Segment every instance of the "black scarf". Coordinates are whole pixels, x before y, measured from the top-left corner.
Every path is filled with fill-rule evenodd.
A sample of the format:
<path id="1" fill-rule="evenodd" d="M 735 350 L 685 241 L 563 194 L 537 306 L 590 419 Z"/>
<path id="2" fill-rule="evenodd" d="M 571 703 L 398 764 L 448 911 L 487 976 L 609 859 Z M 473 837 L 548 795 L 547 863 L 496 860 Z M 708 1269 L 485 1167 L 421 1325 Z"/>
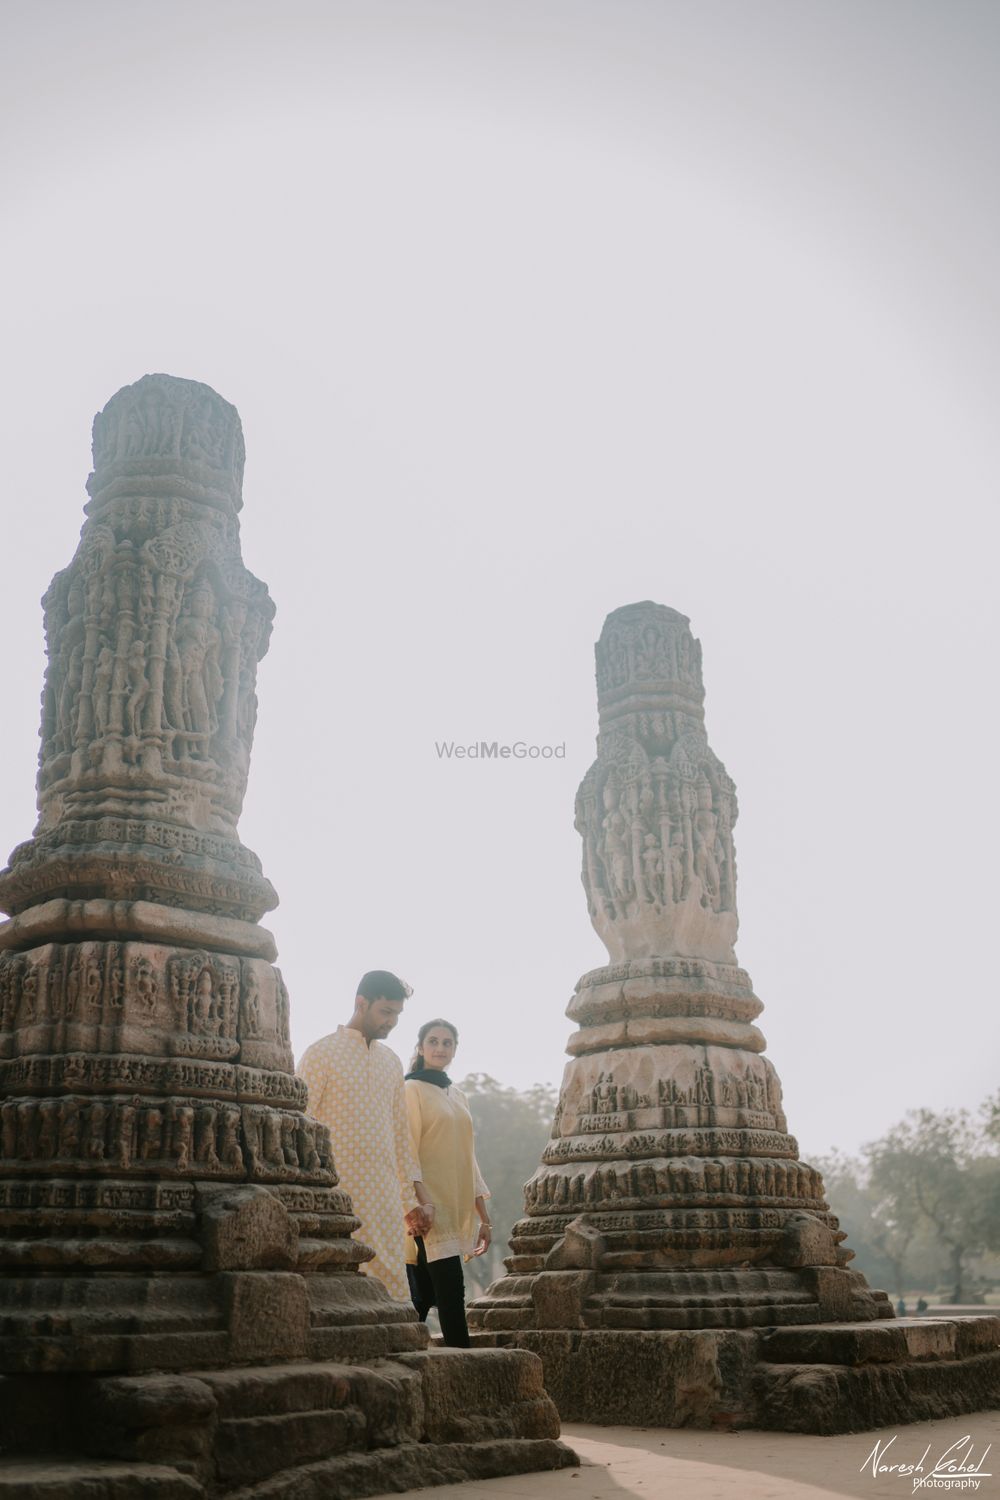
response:
<path id="1" fill-rule="evenodd" d="M 406 1080 L 415 1080 L 431 1084 L 440 1088 L 446 1089 L 451 1086 L 452 1081 L 445 1071 L 425 1067 L 419 1070 L 413 1070 L 405 1074 Z"/>

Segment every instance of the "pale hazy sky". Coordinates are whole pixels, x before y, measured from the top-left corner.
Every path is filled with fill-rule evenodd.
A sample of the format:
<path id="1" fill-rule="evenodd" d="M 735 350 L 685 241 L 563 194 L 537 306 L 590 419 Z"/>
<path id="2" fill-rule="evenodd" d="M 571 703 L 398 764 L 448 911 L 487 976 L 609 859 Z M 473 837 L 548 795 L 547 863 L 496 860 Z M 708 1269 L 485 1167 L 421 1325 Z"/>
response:
<path id="1" fill-rule="evenodd" d="M 597 729 L 592 647 L 609 609 L 649 597 L 688 613 L 704 648 L 709 739 L 739 788 L 739 953 L 766 1007 L 761 1021 L 804 1152 L 857 1147 L 912 1107 L 974 1104 L 998 1085 L 997 876 L 996 556 L 1000 323 L 998 152 L 1000 5 L 964 0 L 439 0 L 29 0 L 0 0 L 2 348 L 4 733 L 0 742 L 0 858 L 31 831 L 42 651 L 41 592 L 76 547 L 93 415 L 120 386 L 154 370 L 207 381 L 240 408 L 247 440 L 243 554 L 278 603 L 275 637 L 259 673 L 260 720 L 242 831 L 283 898 L 271 919 L 291 996 L 296 1051 L 344 1018 L 363 969 L 396 967 L 416 988 L 395 1038 L 406 1056 L 421 1018 L 450 1015 L 463 1033 L 457 1065 L 519 1086 L 560 1078 L 573 983 L 605 957 L 586 915 L 572 805 Z M 559 762 L 438 762 L 435 738 L 565 741 Z"/>

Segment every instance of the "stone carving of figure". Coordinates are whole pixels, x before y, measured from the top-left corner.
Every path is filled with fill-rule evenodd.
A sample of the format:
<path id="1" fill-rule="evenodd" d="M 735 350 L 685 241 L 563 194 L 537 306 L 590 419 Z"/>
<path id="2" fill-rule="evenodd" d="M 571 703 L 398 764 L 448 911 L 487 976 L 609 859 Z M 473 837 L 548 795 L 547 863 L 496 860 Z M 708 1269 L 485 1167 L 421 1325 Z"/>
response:
<path id="1" fill-rule="evenodd" d="M 118 950 L 109 950 L 108 960 L 109 966 L 108 976 L 109 996 L 110 1005 L 114 1009 L 119 1009 L 123 1006 L 124 986 L 124 974 Z"/>
<path id="2" fill-rule="evenodd" d="M 146 439 L 145 425 L 138 402 L 133 402 L 124 415 L 121 430 L 120 442 L 123 455 L 129 457 L 141 456 L 144 451 Z"/>
<path id="3" fill-rule="evenodd" d="M 77 642 L 71 648 L 59 691 L 56 725 L 56 738 L 60 749 L 69 750 L 72 745 L 78 699 L 82 681 L 83 657 L 83 642 Z"/>
<path id="4" fill-rule="evenodd" d="M 220 1165 L 216 1147 L 216 1128 L 217 1118 L 215 1109 L 210 1103 L 198 1108 L 195 1127 L 195 1159 L 199 1164 L 216 1168 Z"/>
<path id="5" fill-rule="evenodd" d="M 672 675 L 668 644 L 655 627 L 651 623 L 643 629 L 641 640 L 636 649 L 636 667 L 637 677 L 662 677 Z"/>
<path id="6" fill-rule="evenodd" d="M 602 1073 L 599 1077 L 595 1089 L 595 1113 L 614 1113 L 618 1106 L 618 1091 L 610 1076 Z"/>
<path id="7" fill-rule="evenodd" d="M 239 993 L 239 971 L 232 966 L 224 965 L 221 970 L 218 983 L 218 999 L 215 1010 L 217 1032 L 223 1036 L 231 1027 L 235 1006 Z"/>
<path id="8" fill-rule="evenodd" d="M 140 1006 L 148 1013 L 155 1009 L 158 988 L 152 965 L 149 959 L 145 957 L 139 957 L 136 961 L 133 973 L 135 994 Z"/>
<path id="9" fill-rule="evenodd" d="M 606 811 L 602 822 L 605 870 L 613 899 L 624 904 L 635 894 L 631 876 L 631 862 L 627 827 L 619 806 L 619 791 L 613 779 L 609 778 L 604 788 L 603 799 Z"/>
<path id="10" fill-rule="evenodd" d="M 194 1120 L 194 1110 L 191 1106 L 177 1105 L 172 1107 L 171 1134 L 171 1151 L 175 1159 L 175 1164 L 179 1170 L 186 1170 L 190 1164 L 193 1144 Z"/>
<path id="11" fill-rule="evenodd" d="M 222 464 L 225 439 L 225 432 L 214 419 L 212 403 L 206 399 L 197 399 L 189 405 L 185 411 L 181 442 L 181 453 L 186 460 L 218 466 Z"/>
<path id="12" fill-rule="evenodd" d="M 175 410 L 156 393 L 146 392 L 133 399 L 124 414 L 118 444 L 119 450 L 124 457 L 163 456 L 172 452 L 174 447 Z"/>
<path id="13" fill-rule="evenodd" d="M 255 672 L 253 661 L 240 661 L 239 685 L 237 715 L 237 732 L 240 739 L 246 747 L 248 751 L 253 739 L 257 716 L 257 699 L 255 691 Z"/>
<path id="14" fill-rule="evenodd" d="M 315 1135 L 305 1120 L 300 1118 L 297 1126 L 296 1141 L 298 1162 L 302 1169 L 312 1174 L 321 1168 L 320 1158 L 317 1150 Z"/>
<path id="15" fill-rule="evenodd" d="M 266 1161 L 273 1166 L 280 1166 L 284 1164 L 284 1156 L 281 1138 L 280 1116 L 270 1110 L 264 1117 L 262 1130 L 263 1142 L 263 1151 Z"/>
<path id="16" fill-rule="evenodd" d="M 139 1101 L 137 1097 L 130 1101 L 126 1101 L 118 1105 L 115 1118 L 114 1131 L 117 1150 L 118 1163 L 122 1168 L 127 1167 L 136 1159 L 138 1131 L 138 1107 Z"/>
<path id="17" fill-rule="evenodd" d="M 244 986 L 243 997 L 244 1035 L 248 1038 L 258 1037 L 260 1033 L 261 1023 L 259 983 L 254 969 L 248 969 Z"/>
<path id="18" fill-rule="evenodd" d="M 143 711 L 150 692 L 150 683 L 145 671 L 146 659 L 146 650 L 144 642 L 137 640 L 130 645 L 127 658 L 127 672 L 128 694 L 126 709 L 126 716 L 129 733 L 134 737 L 141 737 L 143 730 Z"/>
<path id="19" fill-rule="evenodd" d="M 76 1014 L 82 983 L 82 960 L 80 950 L 75 948 L 66 973 L 64 1013 L 66 1019 L 72 1019 Z"/>
<path id="20" fill-rule="evenodd" d="M 287 1115 L 281 1115 L 281 1136 L 282 1152 L 285 1164 L 289 1166 L 298 1167 L 299 1161 L 296 1138 L 296 1123 L 294 1117 Z"/>
<path id="21" fill-rule="evenodd" d="M 84 975 L 83 988 L 86 1004 L 90 1010 L 99 1007 L 102 1001 L 103 981 L 103 974 L 99 960 L 92 956 L 88 956 L 84 963 Z"/>
<path id="22" fill-rule="evenodd" d="M 154 1160 L 162 1156 L 164 1117 L 164 1113 L 161 1109 L 154 1107 L 144 1109 L 141 1119 L 140 1140 L 140 1155 L 142 1160 Z"/>
<path id="23" fill-rule="evenodd" d="M 275 968 L 276 986 L 277 1031 L 278 1040 L 285 1043 L 289 1042 L 290 1002 L 288 991 L 280 971 Z"/>
<path id="24" fill-rule="evenodd" d="M 722 852 L 717 832 L 718 820 L 712 808 L 711 789 L 703 786 L 699 791 L 698 806 L 693 816 L 694 862 L 695 873 L 701 881 L 704 893 L 703 903 L 718 909 L 720 894 L 720 859 Z"/>
<path id="25" fill-rule="evenodd" d="M 213 981 L 211 970 L 206 966 L 201 970 L 195 986 L 192 1015 L 192 1031 L 204 1034 L 215 1030 L 213 1008 L 214 1004 Z"/>
<path id="26" fill-rule="evenodd" d="M 679 903 L 684 897 L 684 881 L 685 861 L 683 835 L 678 834 L 672 837 L 668 853 L 671 891 L 674 902 Z"/>
<path id="27" fill-rule="evenodd" d="M 206 756 L 208 742 L 218 727 L 216 709 L 223 692 L 223 681 L 219 663 L 221 636 L 211 620 L 214 604 L 211 590 L 206 586 L 198 586 L 191 596 L 188 609 L 178 620 L 168 665 L 168 707 L 173 729 L 181 731 L 189 756 Z"/>
<path id="28" fill-rule="evenodd" d="M 243 1167 L 243 1155 L 239 1137 L 240 1115 L 237 1110 L 226 1110 L 222 1117 L 222 1138 L 220 1152 L 221 1162 L 228 1167 Z"/>
<path id="29" fill-rule="evenodd" d="M 646 834 L 644 838 L 644 847 L 642 853 L 642 861 L 646 892 L 645 898 L 648 903 L 662 906 L 664 898 L 664 868 L 662 856 L 656 836 L 652 834 Z"/>
<path id="30" fill-rule="evenodd" d="M 155 589 L 152 572 L 147 565 L 140 568 L 139 579 L 139 594 L 138 615 L 141 626 L 145 629 L 151 623 L 154 610 Z"/>
<path id="31" fill-rule="evenodd" d="M 115 662 L 114 652 L 106 645 L 101 648 L 97 659 L 91 692 L 93 714 L 94 736 L 99 740 L 107 733 L 109 721 L 111 693 Z"/>
<path id="32" fill-rule="evenodd" d="M 259 1111 L 251 1109 L 244 1109 L 243 1116 L 243 1131 L 251 1170 L 255 1170 L 260 1166 L 262 1159 L 261 1130 L 261 1119 Z"/>

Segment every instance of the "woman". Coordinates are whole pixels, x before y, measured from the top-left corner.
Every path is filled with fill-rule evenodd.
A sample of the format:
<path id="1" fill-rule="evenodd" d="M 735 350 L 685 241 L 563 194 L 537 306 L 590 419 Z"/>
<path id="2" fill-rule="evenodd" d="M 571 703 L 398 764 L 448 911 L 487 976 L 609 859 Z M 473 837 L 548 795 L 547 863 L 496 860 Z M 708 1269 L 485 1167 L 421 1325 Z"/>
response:
<path id="1" fill-rule="evenodd" d="M 429 1230 L 408 1240 L 407 1273 L 413 1303 L 422 1321 L 432 1305 L 437 1307 L 445 1346 L 468 1347 L 470 1342 L 466 1320 L 463 1257 L 483 1254 L 490 1245 L 491 1227 L 484 1201 L 489 1195 L 475 1159 L 472 1118 L 464 1094 L 452 1084 L 447 1072 L 457 1050 L 458 1034 L 454 1024 L 438 1018 L 424 1024 L 419 1030 L 417 1048 L 406 1076 L 405 1089 L 413 1152 L 420 1164 L 422 1181 L 432 1202 L 423 1206 L 431 1221 Z"/>

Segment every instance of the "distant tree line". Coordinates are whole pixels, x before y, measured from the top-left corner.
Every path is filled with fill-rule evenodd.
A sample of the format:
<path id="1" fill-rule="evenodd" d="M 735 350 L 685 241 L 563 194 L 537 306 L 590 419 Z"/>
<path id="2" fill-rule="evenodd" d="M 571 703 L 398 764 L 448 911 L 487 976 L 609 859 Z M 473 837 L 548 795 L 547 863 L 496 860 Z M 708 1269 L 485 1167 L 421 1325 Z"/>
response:
<path id="1" fill-rule="evenodd" d="M 493 1196 L 487 1204 L 494 1230 L 490 1252 L 465 1264 L 468 1297 L 476 1296 L 504 1272 L 504 1258 L 510 1255 L 508 1243 L 514 1225 L 524 1214 L 524 1184 L 537 1167 L 550 1134 L 559 1092 L 550 1086 L 538 1084 L 523 1092 L 503 1085 L 482 1073 L 470 1075 L 459 1084 L 467 1096 L 475 1127 L 476 1150 L 480 1168 Z"/>
<path id="2" fill-rule="evenodd" d="M 1000 1252 L 1000 1093 L 987 1099 L 978 1111 L 914 1109 L 879 1139 L 869 1143 L 854 1157 L 839 1153 L 810 1161 L 823 1173 L 828 1201 L 848 1235 L 847 1246 L 855 1251 L 854 1265 L 873 1283 L 902 1296 L 906 1290 L 920 1288 L 935 1293 L 943 1301 L 958 1305 L 981 1298 L 988 1275 L 999 1270 L 988 1259 Z"/>

